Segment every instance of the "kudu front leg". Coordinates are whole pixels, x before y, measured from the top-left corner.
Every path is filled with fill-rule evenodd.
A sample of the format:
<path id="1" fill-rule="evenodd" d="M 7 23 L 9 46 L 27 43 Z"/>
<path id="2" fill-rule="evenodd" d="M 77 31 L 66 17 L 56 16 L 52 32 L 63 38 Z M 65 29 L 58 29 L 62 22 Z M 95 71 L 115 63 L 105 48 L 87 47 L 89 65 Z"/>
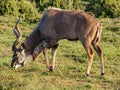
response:
<path id="1" fill-rule="evenodd" d="M 49 64 L 48 55 L 48 48 L 44 48 L 43 51 L 43 53 L 45 57 L 46 67 L 51 71 L 53 71 L 55 66 L 55 58 L 58 45 L 57 43 L 56 45 L 52 47 L 52 64 L 51 65 Z"/>
<path id="2" fill-rule="evenodd" d="M 46 67 L 49 69 L 50 68 L 48 58 L 48 48 L 44 48 L 43 51 L 43 52 L 45 59 Z"/>
<path id="3" fill-rule="evenodd" d="M 50 71 L 53 71 L 55 67 L 55 61 L 56 53 L 58 45 L 57 43 L 56 45 L 52 47 L 52 63 L 50 67 Z"/>

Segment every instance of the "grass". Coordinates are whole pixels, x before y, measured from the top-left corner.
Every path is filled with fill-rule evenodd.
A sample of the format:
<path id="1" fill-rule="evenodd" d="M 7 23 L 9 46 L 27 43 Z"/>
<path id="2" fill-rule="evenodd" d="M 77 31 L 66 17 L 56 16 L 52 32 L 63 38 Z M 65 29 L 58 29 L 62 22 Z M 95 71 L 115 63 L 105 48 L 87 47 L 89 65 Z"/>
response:
<path id="1" fill-rule="evenodd" d="M 85 70 L 87 65 L 87 57 L 86 53 L 81 44 L 79 41 L 71 42 L 64 40 L 60 41 L 60 45 L 57 52 L 56 61 L 56 67 L 54 71 L 55 72 L 48 72 L 50 71 L 46 68 L 44 58 L 42 52 L 39 56 L 35 62 L 33 62 L 30 60 L 28 60 L 27 64 L 23 67 L 16 69 L 18 70 L 12 69 L 11 70 L 10 65 L 12 57 L 12 52 L 11 47 L 15 38 L 13 31 L 12 31 L 16 20 L 14 17 L 10 16 L 0 16 L 0 90 L 120 90 L 120 23 L 119 19 L 111 19 L 107 18 L 105 19 L 101 19 L 103 26 L 103 30 L 101 40 L 101 46 L 103 50 L 104 54 L 105 68 L 105 73 L 107 73 L 103 76 L 100 76 L 100 62 L 96 53 L 94 59 L 93 64 L 91 70 L 91 75 L 88 77 L 84 77 Z M 23 33 L 23 37 L 22 42 L 25 38 L 36 27 L 37 23 L 33 24 L 25 23 L 27 22 L 22 21 L 19 25 Z M 48 58 L 51 59 L 51 56 Z"/>

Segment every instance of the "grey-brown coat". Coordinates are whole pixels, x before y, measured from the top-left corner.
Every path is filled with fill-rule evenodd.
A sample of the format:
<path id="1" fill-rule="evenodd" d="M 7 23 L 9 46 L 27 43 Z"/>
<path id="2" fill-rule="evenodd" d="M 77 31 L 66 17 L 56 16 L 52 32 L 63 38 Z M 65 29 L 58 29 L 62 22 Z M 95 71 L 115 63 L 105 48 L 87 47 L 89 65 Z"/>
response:
<path id="1" fill-rule="evenodd" d="M 99 45 L 101 33 L 102 31 L 101 27 L 101 23 L 90 13 L 81 11 L 71 10 L 64 10 L 53 8 L 49 9 L 47 9 L 44 13 L 42 18 L 41 19 L 39 24 L 36 28 L 30 35 L 22 44 L 20 48 L 15 50 L 16 49 L 13 49 L 14 53 L 12 63 L 11 61 L 11 66 L 17 65 L 21 64 L 24 65 L 25 58 L 29 55 L 32 55 L 33 59 L 34 60 L 42 50 L 45 57 L 46 62 L 46 66 L 51 70 L 53 70 L 55 65 L 55 60 L 56 50 L 59 44 L 59 40 L 63 39 L 67 39 L 71 41 L 76 40 L 80 40 L 84 47 L 87 53 L 88 57 L 88 64 L 86 72 L 86 75 L 89 75 L 92 62 L 94 54 L 92 49 L 92 45 L 93 47 L 97 53 L 100 59 L 101 65 L 101 72 L 102 76 L 104 74 L 104 70 L 103 55 L 102 51 Z M 49 65 L 48 57 L 47 54 L 47 50 L 50 48 L 52 48 L 52 58 L 53 60 L 52 65 Z M 24 60 L 18 58 L 23 54 L 24 56 Z M 17 27 L 18 23 L 16 23 L 15 30 L 19 31 Z M 14 48 L 15 48 L 16 44 L 14 42 L 13 47 Z M 22 52 L 22 54 L 16 55 L 16 53 L 19 53 Z M 15 35 L 19 37 L 21 35 Z"/>

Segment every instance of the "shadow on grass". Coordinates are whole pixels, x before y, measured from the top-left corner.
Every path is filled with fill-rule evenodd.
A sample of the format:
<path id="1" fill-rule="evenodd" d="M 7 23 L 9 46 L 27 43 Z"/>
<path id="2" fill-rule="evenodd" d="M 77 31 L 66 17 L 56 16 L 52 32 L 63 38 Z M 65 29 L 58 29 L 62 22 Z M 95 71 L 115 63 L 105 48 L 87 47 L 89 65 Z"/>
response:
<path id="1" fill-rule="evenodd" d="M 20 71 L 25 72 L 40 72 L 40 68 L 30 67 L 32 68 L 28 67 L 29 68 L 25 67 L 19 67 L 23 69 Z"/>
<path id="2" fill-rule="evenodd" d="M 47 70 L 45 73 L 45 71 L 40 74 L 45 75 L 47 75 L 45 76 L 49 75 L 49 73 Z"/>
<path id="3" fill-rule="evenodd" d="M 10 68 L 10 64 L 8 63 L 3 63 L 3 65 Z"/>
<path id="4" fill-rule="evenodd" d="M 71 58 L 75 61 L 80 63 L 84 63 L 85 61 L 86 60 L 82 58 L 81 60 L 80 56 L 74 55 L 75 54 L 71 55 L 64 55 L 65 57 L 70 58 Z M 85 57 L 84 55 L 83 57 Z"/>
<path id="5" fill-rule="evenodd" d="M 114 32 L 118 32 L 120 29 L 119 27 L 110 27 L 110 26 L 105 29 L 110 30 Z"/>

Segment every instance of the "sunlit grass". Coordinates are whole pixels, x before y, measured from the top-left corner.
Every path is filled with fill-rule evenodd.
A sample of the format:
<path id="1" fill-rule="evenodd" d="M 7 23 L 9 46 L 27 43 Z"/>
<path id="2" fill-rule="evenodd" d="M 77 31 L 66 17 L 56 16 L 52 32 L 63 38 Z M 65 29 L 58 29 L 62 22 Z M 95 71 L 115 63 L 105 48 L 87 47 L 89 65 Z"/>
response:
<path id="1" fill-rule="evenodd" d="M 91 71 L 91 75 L 88 77 L 84 77 L 85 69 L 86 71 L 87 61 L 88 61 L 86 53 L 82 45 L 79 41 L 71 42 L 67 40 L 64 40 L 60 41 L 60 45 L 57 51 L 56 62 L 56 66 L 54 72 L 48 72 L 50 71 L 46 68 L 44 58 L 42 52 L 34 63 L 32 60 L 28 60 L 27 64 L 23 67 L 18 68 L 17 70 L 13 69 L 10 68 L 10 65 L 12 57 L 12 52 L 11 47 L 15 38 L 14 34 L 13 33 L 13 28 L 16 20 L 17 19 L 13 17 L 9 18 L 9 16 L 0 16 L 0 90 L 5 90 L 3 89 L 10 90 L 119 90 L 120 88 L 120 58 L 120 23 L 118 19 L 103 19 L 101 20 L 103 25 L 103 30 L 100 44 L 102 48 L 104 53 L 105 69 L 105 74 L 104 76 L 100 76 L 100 61 L 96 53 L 95 55 L 92 66 Z M 37 24 L 38 23 L 30 24 L 23 21 L 19 25 L 23 33 L 23 36 L 22 41 L 24 40 L 27 35 L 33 31 Z M 51 57 L 49 54 L 49 58 L 51 61 Z"/>

